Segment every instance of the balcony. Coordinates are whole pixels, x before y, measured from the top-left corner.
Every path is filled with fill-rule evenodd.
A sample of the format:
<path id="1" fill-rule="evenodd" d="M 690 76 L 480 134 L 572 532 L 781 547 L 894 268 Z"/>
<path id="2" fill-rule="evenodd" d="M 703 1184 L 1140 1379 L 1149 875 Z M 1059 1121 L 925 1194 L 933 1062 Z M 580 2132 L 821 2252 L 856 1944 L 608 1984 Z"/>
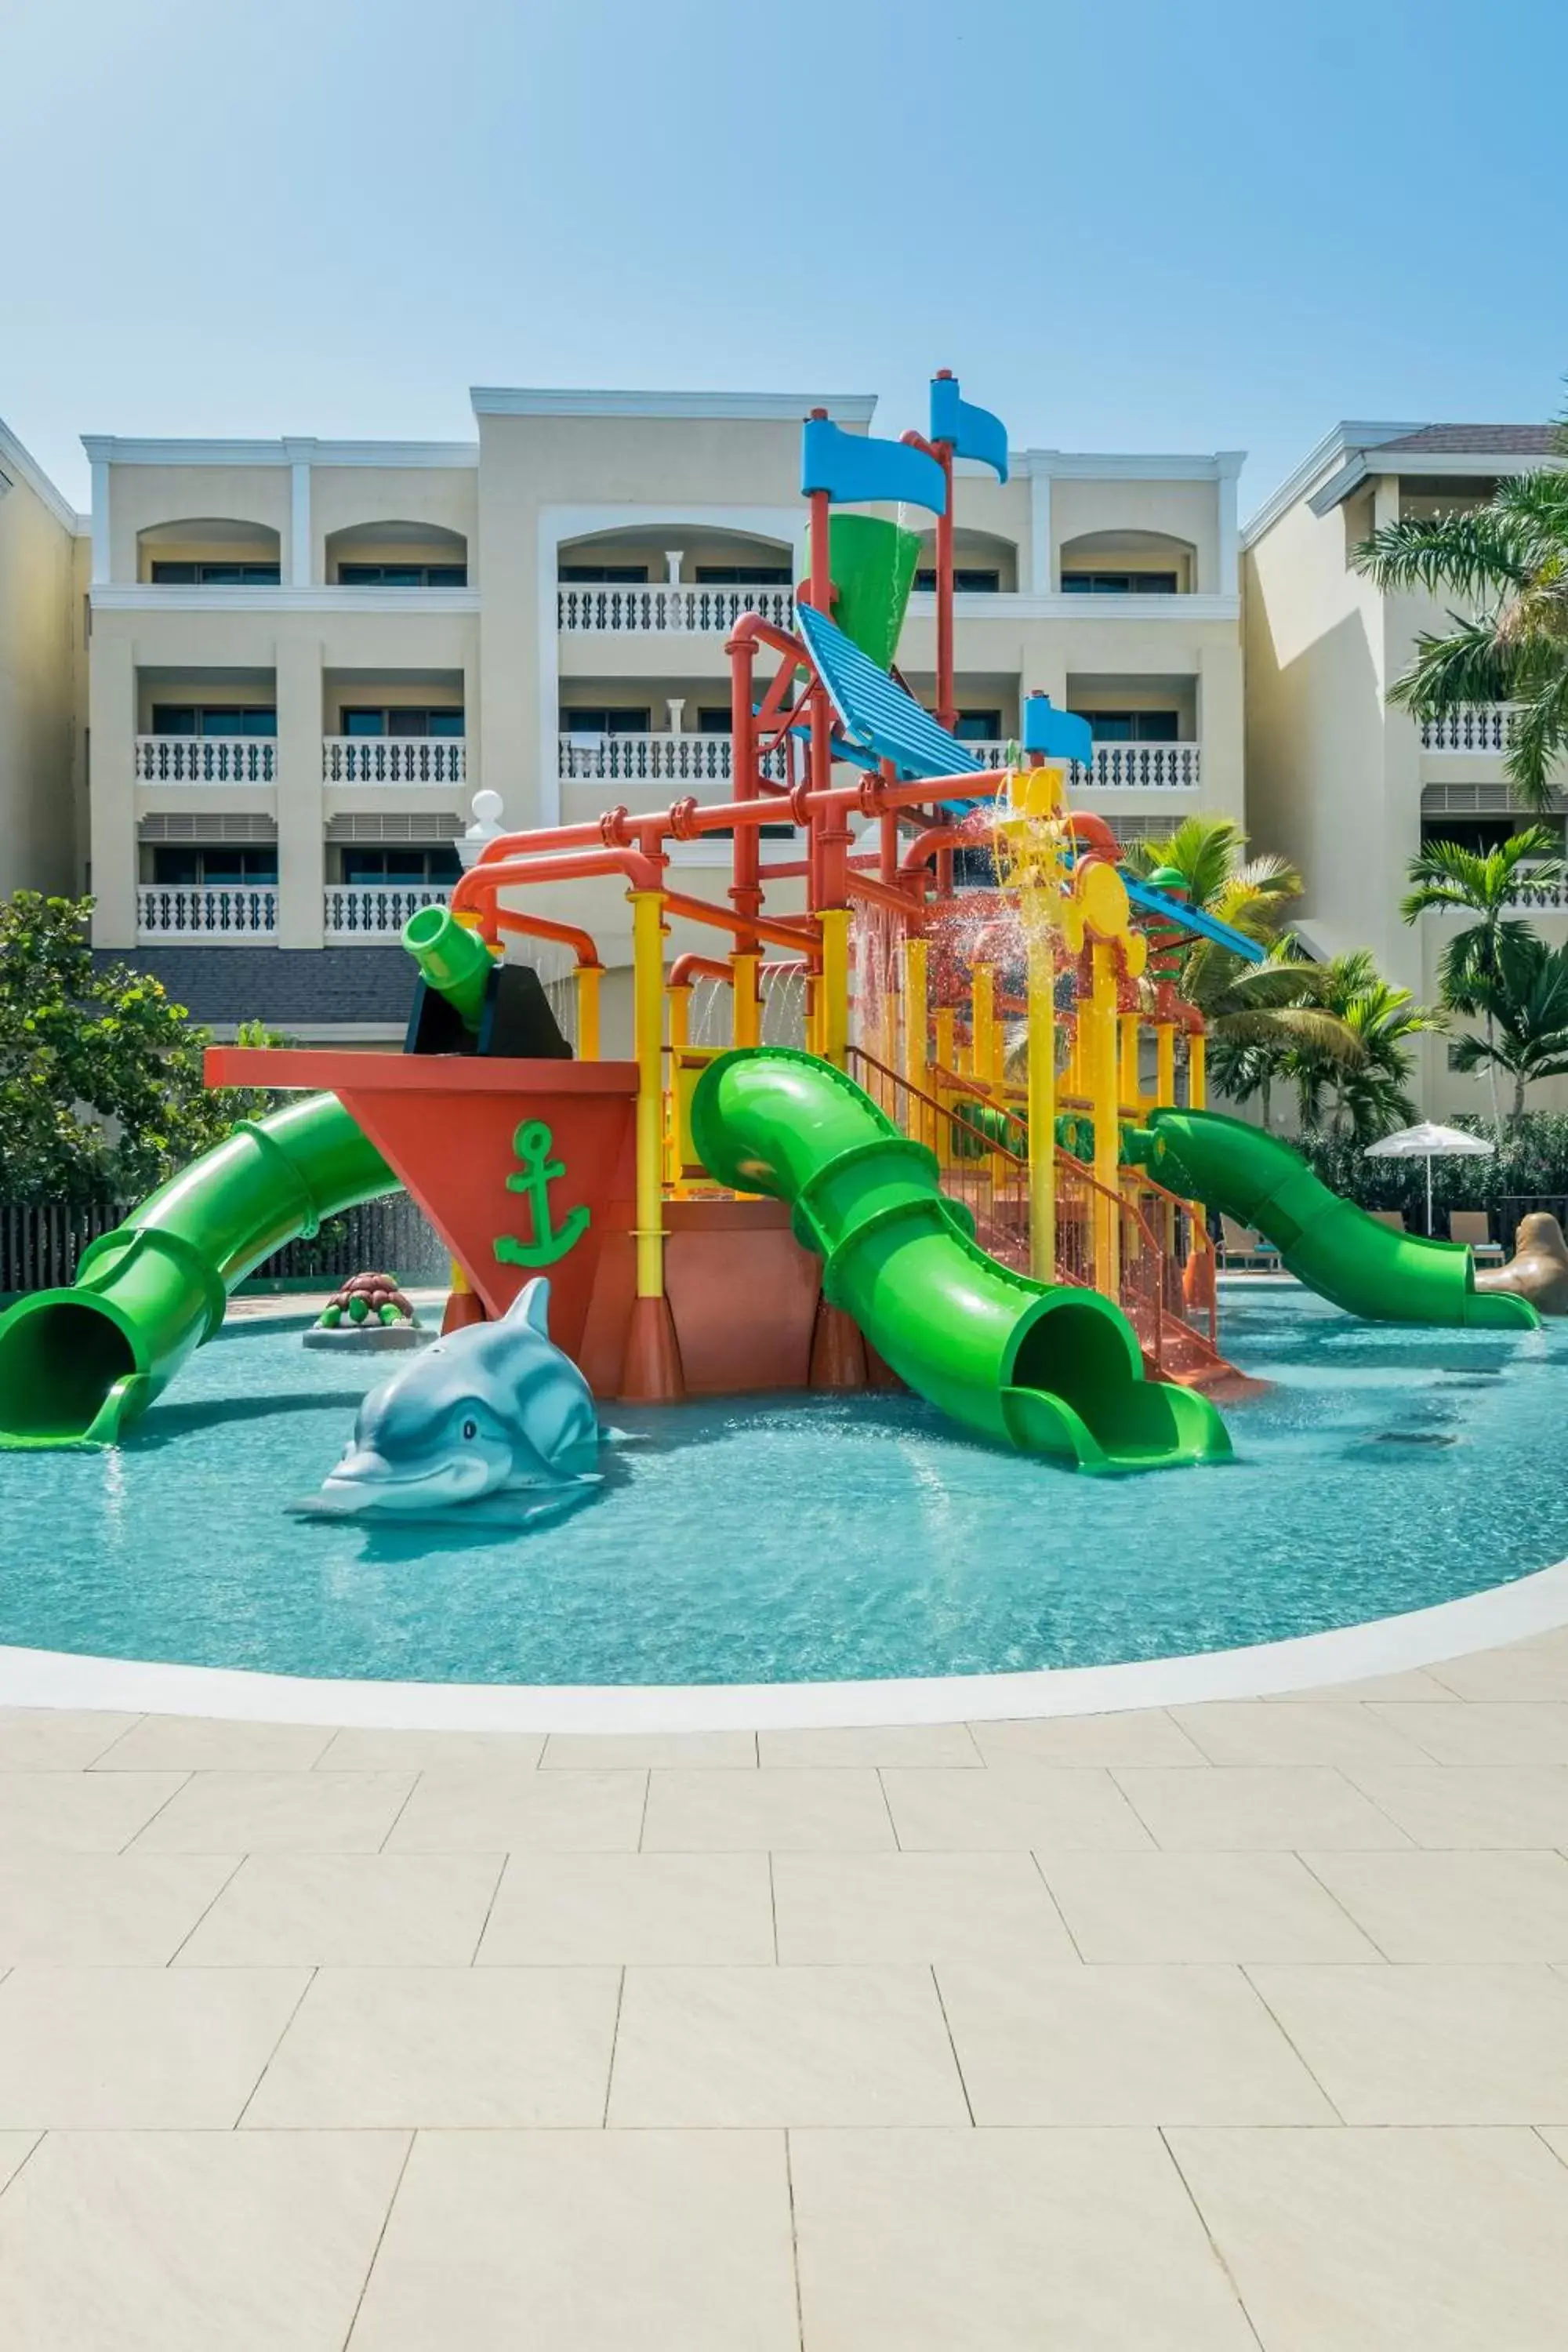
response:
<path id="1" fill-rule="evenodd" d="M 1087 772 L 1076 762 L 1069 771 L 1069 788 L 1078 792 L 1113 791 L 1197 791 L 1201 786 L 1201 745 L 1196 742 L 1146 742 L 1110 741 L 1096 744 L 1092 769 Z M 972 741 L 964 746 L 986 766 L 1001 766 L 1005 759 L 1006 746 L 1000 742 Z"/>
<path id="2" fill-rule="evenodd" d="M 328 944 L 396 942 L 409 917 L 422 908 L 448 902 L 450 886 L 413 882 L 406 884 L 349 884 L 328 887 L 324 898 L 324 932 Z"/>
<path id="3" fill-rule="evenodd" d="M 744 614 L 755 613 L 779 627 L 793 627 L 794 590 L 784 586 L 719 586 L 663 582 L 628 584 L 564 583 L 558 587 L 558 629 L 563 633 L 620 635 L 651 634 L 726 635 Z"/>
<path id="4" fill-rule="evenodd" d="M 142 886 L 137 891 L 137 933 L 140 942 L 183 941 L 209 945 L 227 944 L 245 945 L 268 941 L 276 938 L 278 897 L 276 885 L 203 885 L 171 887 Z"/>
<path id="5" fill-rule="evenodd" d="M 326 737 L 322 742 L 322 777 L 331 785 L 462 785 L 467 782 L 466 740 L 459 737 Z"/>
<path id="6" fill-rule="evenodd" d="M 230 785 L 273 784 L 276 780 L 276 739 L 272 737 L 166 735 L 138 735 L 135 740 L 135 772 L 138 782 L 163 785 Z"/>
<path id="7" fill-rule="evenodd" d="M 1500 756 L 1508 751 L 1511 710 L 1509 705 L 1496 704 L 1462 708 L 1418 722 L 1421 749 L 1425 752 Z"/>
<path id="8" fill-rule="evenodd" d="M 732 738 L 727 733 L 619 732 L 590 735 L 561 734 L 558 738 L 558 776 L 563 782 L 628 783 L 730 784 L 732 778 Z M 775 751 L 764 759 L 764 772 L 782 782 L 784 777 L 784 754 Z"/>

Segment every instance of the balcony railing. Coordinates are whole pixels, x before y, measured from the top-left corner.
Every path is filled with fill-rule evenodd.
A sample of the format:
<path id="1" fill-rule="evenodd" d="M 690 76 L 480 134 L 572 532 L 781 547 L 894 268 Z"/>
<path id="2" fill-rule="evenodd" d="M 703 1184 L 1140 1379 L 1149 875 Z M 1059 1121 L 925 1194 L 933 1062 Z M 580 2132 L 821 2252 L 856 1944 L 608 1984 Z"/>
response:
<path id="1" fill-rule="evenodd" d="M 466 743 L 462 738 L 363 737 L 326 737 L 322 742 L 322 775 L 327 784 L 461 785 L 467 781 Z"/>
<path id="2" fill-rule="evenodd" d="M 1091 770 L 1073 762 L 1069 773 L 1069 788 L 1079 791 L 1118 790 L 1196 790 L 1201 784 L 1201 745 L 1195 741 L 1176 742 L 1106 742 L 1096 744 Z M 1001 766 L 1007 748 L 1002 742 L 972 741 L 965 746 L 987 766 Z"/>
<path id="3" fill-rule="evenodd" d="M 558 737 L 558 776 L 563 781 L 595 782 L 730 783 L 732 776 L 732 738 L 728 734 L 629 732 L 586 736 L 563 733 Z M 782 751 L 766 755 L 763 772 L 782 781 L 785 771 Z"/>
<path id="4" fill-rule="evenodd" d="M 324 901 L 324 929 L 327 941 L 337 944 L 363 941 L 384 942 L 397 940 L 408 918 L 425 907 L 446 904 L 449 897 L 449 885 L 411 883 L 404 885 L 340 885 L 327 887 Z"/>
<path id="5" fill-rule="evenodd" d="M 1510 705 L 1495 704 L 1461 708 L 1419 722 L 1421 748 L 1424 751 L 1440 753 L 1470 753 L 1499 757 L 1508 751 L 1512 712 Z"/>
<path id="6" fill-rule="evenodd" d="M 276 740 L 275 737 L 140 735 L 135 738 L 135 772 L 138 782 L 159 784 L 272 784 L 276 779 Z"/>
<path id="7" fill-rule="evenodd" d="M 755 612 L 778 627 L 793 626 L 794 591 L 787 586 L 719 586 L 654 583 L 627 584 L 563 583 L 558 587 L 558 627 L 563 633 L 718 635 L 730 633 L 742 615 Z"/>
<path id="8" fill-rule="evenodd" d="M 138 938 L 143 941 L 175 940 L 241 944 L 269 940 L 276 936 L 278 897 L 276 885 L 211 885 L 182 887 L 143 886 L 137 893 Z"/>

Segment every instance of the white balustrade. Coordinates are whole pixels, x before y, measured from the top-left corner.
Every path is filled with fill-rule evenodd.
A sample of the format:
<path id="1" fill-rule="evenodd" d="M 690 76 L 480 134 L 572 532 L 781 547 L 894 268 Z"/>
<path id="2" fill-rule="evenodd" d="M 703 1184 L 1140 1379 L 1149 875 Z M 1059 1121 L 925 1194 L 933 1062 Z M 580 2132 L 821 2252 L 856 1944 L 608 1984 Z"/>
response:
<path id="1" fill-rule="evenodd" d="M 1075 761 L 1069 769 L 1068 786 L 1075 791 L 1120 790 L 1196 790 L 1201 784 L 1201 745 L 1195 742 L 1106 742 L 1096 743 L 1092 767 L 1089 772 Z M 1005 763 L 1007 746 L 1002 742 L 971 741 L 964 746 L 986 767 L 999 767 Z"/>
<path id="2" fill-rule="evenodd" d="M 1537 882 L 1529 878 L 1527 870 L 1526 877 L 1510 894 L 1510 902 L 1513 906 L 1532 908 L 1541 911 L 1563 911 L 1568 908 L 1568 881 Z M 1521 818 L 1518 821 L 1522 824 L 1529 820 Z"/>
<path id="3" fill-rule="evenodd" d="M 1460 708 L 1418 722 L 1422 751 L 1438 753 L 1470 753 L 1500 757 L 1508 751 L 1512 709 L 1504 703 Z"/>
<path id="4" fill-rule="evenodd" d="M 558 775 L 562 781 L 594 782 L 730 783 L 733 774 L 732 739 L 728 733 L 619 732 L 586 735 L 561 734 L 558 738 Z M 782 781 L 784 775 L 784 754 L 778 751 L 763 757 L 764 773 Z"/>
<path id="5" fill-rule="evenodd" d="M 467 780 L 465 739 L 449 737 L 326 737 L 322 743 L 322 775 L 328 784 L 462 785 Z"/>
<path id="6" fill-rule="evenodd" d="M 742 616 L 754 612 L 779 627 L 793 627 L 794 590 L 784 586 L 707 585 L 662 583 L 560 583 L 558 590 L 558 627 L 564 633 L 631 634 L 729 634 Z"/>
<path id="7" fill-rule="evenodd" d="M 153 735 L 138 735 L 135 740 L 135 772 L 138 782 L 160 784 L 272 784 L 276 780 L 276 739 L 271 737 Z"/>
<path id="8" fill-rule="evenodd" d="M 138 938 L 143 941 L 175 940 L 198 941 L 204 944 L 248 943 L 276 937 L 278 894 L 273 885 L 198 885 L 183 887 L 144 886 L 138 889 Z"/>
<path id="9" fill-rule="evenodd" d="M 428 906 L 447 904 L 450 895 L 450 886 L 421 883 L 395 884 L 343 884 L 326 888 L 324 902 L 324 929 L 327 941 L 339 944 L 361 941 L 386 942 L 398 940 L 410 916 Z"/>

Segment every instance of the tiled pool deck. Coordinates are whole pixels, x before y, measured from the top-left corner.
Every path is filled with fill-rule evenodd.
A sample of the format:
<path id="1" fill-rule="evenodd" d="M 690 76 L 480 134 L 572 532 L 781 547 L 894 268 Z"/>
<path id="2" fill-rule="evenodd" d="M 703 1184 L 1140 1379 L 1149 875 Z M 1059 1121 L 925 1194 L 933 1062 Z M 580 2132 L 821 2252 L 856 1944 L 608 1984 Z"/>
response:
<path id="1" fill-rule="evenodd" d="M 0 2344 L 16 2352 L 1531 2352 L 1564 2344 L 1568 2282 L 1568 1631 L 1332 1695 L 954 1727 L 616 1738 L 370 1731 L 16 1709 L 0 1719 Z"/>

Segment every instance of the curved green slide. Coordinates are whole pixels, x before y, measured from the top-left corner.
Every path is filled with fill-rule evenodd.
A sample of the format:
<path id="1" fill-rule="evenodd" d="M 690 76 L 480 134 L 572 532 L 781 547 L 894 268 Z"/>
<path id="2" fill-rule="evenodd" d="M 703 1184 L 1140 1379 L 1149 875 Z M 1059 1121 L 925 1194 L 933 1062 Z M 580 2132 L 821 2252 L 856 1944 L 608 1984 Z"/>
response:
<path id="1" fill-rule="evenodd" d="M 1327 1188 L 1285 1142 L 1241 1121 L 1223 1115 L 1169 1108 L 1152 1111 L 1149 1126 L 1164 1149 L 1160 1166 L 1160 1182 L 1258 1231 L 1279 1250 L 1285 1267 L 1307 1286 L 1355 1317 L 1400 1322 L 1515 1329 L 1538 1328 L 1540 1318 L 1531 1303 L 1510 1294 L 1477 1292 L 1469 1248 L 1394 1231 Z"/>
<path id="2" fill-rule="evenodd" d="M 84 1253 L 74 1286 L 28 1295 L 0 1317 L 0 1447 L 39 1447 L 115 1443 L 122 1427 L 159 1393 L 191 1352 L 221 1327 L 229 1290 L 270 1254 L 296 1236 L 313 1233 L 322 1219 L 399 1187 L 393 1172 L 332 1094 L 308 1097 L 258 1122 L 241 1121 L 229 1138 L 163 1185 L 123 1223 Z"/>
<path id="3" fill-rule="evenodd" d="M 824 1257 L 823 1296 L 849 1313 L 887 1363 L 916 1391 L 977 1434 L 1100 1473 L 1137 1471 L 1226 1458 L 1232 1448 L 1224 1424 L 1210 1401 L 1196 1392 L 1144 1379 L 1138 1339 L 1118 1307 L 1089 1289 L 1038 1284 L 1005 1267 L 977 1246 L 969 1213 L 940 1191 L 936 1158 L 924 1145 L 905 1137 L 858 1087 L 832 1066 L 799 1050 L 766 1048 L 726 1052 L 706 1067 L 695 1091 L 690 1119 L 699 1155 L 718 1181 L 791 1202 L 795 1237 Z"/>

